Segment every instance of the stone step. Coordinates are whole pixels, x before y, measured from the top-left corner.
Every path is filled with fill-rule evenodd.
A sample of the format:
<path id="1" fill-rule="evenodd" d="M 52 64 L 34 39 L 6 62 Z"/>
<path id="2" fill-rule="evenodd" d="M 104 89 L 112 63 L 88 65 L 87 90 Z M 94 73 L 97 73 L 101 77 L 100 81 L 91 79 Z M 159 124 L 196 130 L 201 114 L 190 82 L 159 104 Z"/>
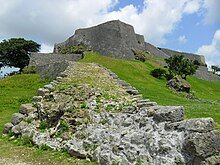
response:
<path id="1" fill-rule="evenodd" d="M 117 80 L 118 84 L 122 85 L 124 87 L 131 87 L 129 86 L 131 85 L 126 82 L 122 80 L 118 80 L 118 82 Z"/>
<path id="2" fill-rule="evenodd" d="M 137 103 L 146 103 L 151 101 L 148 99 L 144 99 L 142 100 L 138 100 Z"/>
<path id="3" fill-rule="evenodd" d="M 43 88 L 39 88 L 37 94 L 38 92 L 38 96 L 44 96 L 50 92 L 48 89 Z"/>
<path id="4" fill-rule="evenodd" d="M 137 90 L 131 89 L 127 89 L 126 92 L 132 95 L 138 95 L 139 93 L 139 91 Z"/>
<path id="5" fill-rule="evenodd" d="M 37 111 L 37 108 L 33 107 L 33 105 L 31 104 L 22 104 L 20 107 L 20 108 L 19 112 L 24 115 L 28 115 L 29 113 Z"/>
<path id="6" fill-rule="evenodd" d="M 184 108 L 181 106 L 160 106 L 155 112 L 154 116 L 153 117 L 154 120 L 158 122 L 163 122 L 167 121 L 174 122 L 182 121 L 184 118 Z"/>
<path id="7" fill-rule="evenodd" d="M 139 108 L 148 107 L 155 106 L 158 104 L 155 102 L 139 102 L 138 104 L 137 102 L 137 107 Z"/>

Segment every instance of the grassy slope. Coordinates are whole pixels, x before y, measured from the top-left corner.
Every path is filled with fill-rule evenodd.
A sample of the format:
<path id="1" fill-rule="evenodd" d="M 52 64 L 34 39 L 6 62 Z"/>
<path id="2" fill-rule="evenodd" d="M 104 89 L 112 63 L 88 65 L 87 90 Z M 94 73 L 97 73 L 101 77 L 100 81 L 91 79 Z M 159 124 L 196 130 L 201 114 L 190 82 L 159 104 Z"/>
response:
<path id="1" fill-rule="evenodd" d="M 202 101 L 189 100 L 180 95 L 178 95 L 170 91 L 166 86 L 166 81 L 157 79 L 150 76 L 150 71 L 159 65 L 153 61 L 148 61 L 144 63 L 137 61 L 128 61 L 116 59 L 100 56 L 94 53 L 88 53 L 82 62 L 93 62 L 98 63 L 110 69 L 118 75 L 122 79 L 128 82 L 135 87 L 142 93 L 145 98 L 148 98 L 162 105 L 183 105 L 185 108 L 186 118 L 207 117 L 211 117 L 215 120 L 217 128 L 220 128 L 220 82 L 210 82 L 198 79 L 194 77 L 189 77 L 188 80 L 192 86 L 192 90 L 198 98 L 202 99 Z"/>
<path id="2" fill-rule="evenodd" d="M 22 103 L 30 103 L 32 97 L 36 94 L 36 90 L 44 85 L 47 81 L 42 81 L 38 75 L 17 75 L 0 80 L 0 132 L 2 132 L 5 123 L 10 122 L 12 114 L 18 112 L 19 108 Z M 10 142 L 0 135 L 0 165 L 2 159 L 7 159 L 16 160 L 33 164 L 91 164 L 96 164 L 94 163 L 88 163 L 87 161 L 79 160 L 72 158 L 68 155 L 64 153 L 52 151 L 43 151 L 39 149 L 33 147 L 29 148 L 25 146 L 18 146 L 18 143 Z M 7 163 L 10 164 L 10 162 Z"/>

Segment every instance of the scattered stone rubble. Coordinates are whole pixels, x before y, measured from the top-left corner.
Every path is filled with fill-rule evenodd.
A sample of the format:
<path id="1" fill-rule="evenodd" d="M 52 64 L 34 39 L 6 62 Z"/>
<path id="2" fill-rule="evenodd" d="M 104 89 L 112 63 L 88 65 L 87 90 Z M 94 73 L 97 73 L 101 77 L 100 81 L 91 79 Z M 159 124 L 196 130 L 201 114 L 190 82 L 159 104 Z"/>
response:
<path id="1" fill-rule="evenodd" d="M 13 133 L 15 137 L 30 137 L 35 145 L 46 145 L 53 149 L 57 150 L 66 149 L 70 155 L 83 159 L 89 159 L 103 165 L 119 164 L 124 165 L 140 164 L 159 165 L 179 165 L 183 164 L 196 165 L 204 164 L 216 165 L 220 163 L 220 135 L 218 131 L 214 130 L 214 121 L 210 118 L 203 118 L 184 120 L 184 110 L 182 106 L 160 106 L 156 103 L 142 97 L 138 90 L 133 87 L 129 84 L 119 79 L 118 76 L 109 70 L 95 64 L 78 63 L 70 62 L 69 67 L 55 80 L 49 84 L 38 90 L 38 96 L 33 96 L 33 103 L 21 105 L 19 113 L 13 114 L 11 122 L 6 124 L 3 132 L 4 134 Z"/>

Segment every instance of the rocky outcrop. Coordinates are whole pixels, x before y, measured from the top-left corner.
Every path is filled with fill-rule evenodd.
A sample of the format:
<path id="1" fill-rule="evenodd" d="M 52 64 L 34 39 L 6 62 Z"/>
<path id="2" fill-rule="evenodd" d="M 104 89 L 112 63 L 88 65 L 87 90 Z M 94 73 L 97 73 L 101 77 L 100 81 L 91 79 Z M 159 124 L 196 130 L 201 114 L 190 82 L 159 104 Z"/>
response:
<path id="1" fill-rule="evenodd" d="M 179 76 L 176 76 L 174 77 L 167 82 L 167 86 L 172 89 L 178 92 L 185 92 L 189 93 L 190 91 L 191 86 L 187 81 L 183 79 Z"/>
<path id="2" fill-rule="evenodd" d="M 49 84 L 38 90 L 38 96 L 33 97 L 33 103 L 22 105 L 19 112 L 12 116 L 12 122 L 5 125 L 4 133 L 12 132 L 16 136 L 29 136 L 36 145 L 45 145 L 57 150 L 66 149 L 70 155 L 83 159 L 88 159 L 95 161 L 102 165 L 119 164 L 125 165 L 142 164 L 156 165 L 197 164 L 219 164 L 220 138 L 220 133 L 214 129 L 214 123 L 213 119 L 209 118 L 194 119 L 184 120 L 184 110 L 182 106 L 160 106 L 156 103 L 142 97 L 138 90 L 122 80 L 120 80 L 116 74 L 96 64 L 76 63 L 70 62 L 68 68 L 55 80 Z"/>

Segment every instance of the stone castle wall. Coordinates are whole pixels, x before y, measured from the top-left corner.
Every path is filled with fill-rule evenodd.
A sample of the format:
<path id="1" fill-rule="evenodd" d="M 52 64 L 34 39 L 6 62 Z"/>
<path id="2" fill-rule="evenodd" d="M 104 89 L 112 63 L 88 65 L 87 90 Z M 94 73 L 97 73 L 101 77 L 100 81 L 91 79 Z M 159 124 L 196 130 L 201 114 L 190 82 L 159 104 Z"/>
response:
<path id="1" fill-rule="evenodd" d="M 80 29 L 76 30 L 75 34 L 64 42 L 59 44 L 55 44 L 55 52 L 58 53 L 59 47 L 61 48 L 67 46 L 82 44 L 83 44 L 98 52 L 103 55 L 118 58 L 130 59 L 134 59 L 135 57 L 131 49 L 133 49 L 144 50 L 145 48 L 144 36 L 137 34 L 135 34 L 134 29 L 132 26 L 116 20 L 117 21 L 112 21 L 93 27 L 84 29 Z"/>
<path id="2" fill-rule="evenodd" d="M 205 57 L 204 56 L 191 53 L 180 52 L 168 49 L 162 48 L 158 48 L 169 56 L 178 55 L 183 55 L 184 57 L 189 59 L 193 61 L 196 60 L 203 66 L 206 66 L 205 59 Z"/>
<path id="3" fill-rule="evenodd" d="M 143 35 L 135 34 L 134 28 L 130 25 L 122 22 L 118 20 L 113 20 L 90 28 L 80 29 L 76 30 L 74 35 L 69 38 L 63 43 L 55 44 L 54 51 L 55 53 L 59 53 L 59 50 L 64 47 L 82 44 L 85 45 L 93 50 L 98 52 L 103 55 L 117 58 L 130 59 L 135 59 L 134 53 L 133 53 L 132 49 L 147 51 L 153 55 L 157 57 L 163 58 L 167 58 L 174 54 L 181 54 L 190 59 L 199 61 L 202 65 L 206 66 L 204 56 L 189 53 L 185 53 L 174 51 L 167 49 L 158 48 L 151 44 L 146 42 Z"/>
<path id="4" fill-rule="evenodd" d="M 77 61 L 83 58 L 83 55 L 81 54 L 62 54 L 44 53 L 31 53 L 30 57 L 29 66 L 34 66 L 36 67 L 36 71 L 42 78 L 46 78 L 53 79 L 60 75 L 61 72 L 65 71 L 68 66 L 68 61 Z"/>

